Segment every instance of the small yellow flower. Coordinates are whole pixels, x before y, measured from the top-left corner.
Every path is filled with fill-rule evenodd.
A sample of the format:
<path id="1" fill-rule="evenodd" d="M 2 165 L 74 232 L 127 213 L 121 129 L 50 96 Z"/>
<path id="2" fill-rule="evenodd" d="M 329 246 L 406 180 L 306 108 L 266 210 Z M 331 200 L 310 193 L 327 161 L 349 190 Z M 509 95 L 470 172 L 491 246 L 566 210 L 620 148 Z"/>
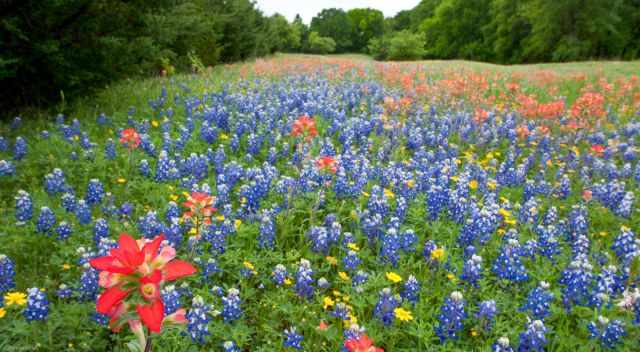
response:
<path id="1" fill-rule="evenodd" d="M 197 230 L 194 226 L 194 228 L 192 228 L 189 230 L 189 234 L 191 235 L 195 235 L 197 234 Z"/>
<path id="2" fill-rule="evenodd" d="M 516 224 L 516 220 L 514 219 L 505 219 L 504 222 L 509 225 L 514 225 Z"/>
<path id="3" fill-rule="evenodd" d="M 348 274 L 345 272 L 339 272 L 338 275 L 339 276 L 341 280 L 346 281 L 348 281 L 350 279 Z"/>
<path id="4" fill-rule="evenodd" d="M 430 254 L 432 260 L 440 260 L 444 257 L 445 253 L 445 249 L 443 248 L 437 248 L 431 252 L 431 256 Z"/>
<path id="5" fill-rule="evenodd" d="M 248 261 L 244 261 L 243 263 L 244 267 L 250 270 L 254 271 L 255 269 L 254 265 L 250 262 Z"/>
<path id="6" fill-rule="evenodd" d="M 406 310 L 402 308 L 395 308 L 394 310 L 394 314 L 396 318 L 402 321 L 408 321 L 413 320 L 413 318 L 411 312 Z"/>
<path id="7" fill-rule="evenodd" d="M 225 219 L 224 215 L 218 215 L 217 217 L 216 215 L 216 220 L 220 222 L 224 221 Z"/>
<path id="8" fill-rule="evenodd" d="M 69 270 L 71 267 L 71 265 L 70 265 L 66 263 L 62 265 L 63 270 Z"/>
<path id="9" fill-rule="evenodd" d="M 228 140 L 229 138 L 227 134 L 222 133 L 221 135 L 220 133 L 220 139 L 223 140 Z"/>
<path id="10" fill-rule="evenodd" d="M 285 285 L 289 286 L 293 284 L 293 281 L 289 278 L 285 278 L 286 279 L 284 281 Z"/>
<path id="11" fill-rule="evenodd" d="M 323 307 L 325 310 L 330 307 L 332 307 L 335 303 L 335 301 L 329 297 L 327 296 L 326 295 L 323 299 Z"/>
<path id="12" fill-rule="evenodd" d="M 601 231 L 599 234 L 599 236 L 604 237 L 605 237 L 609 234 L 605 231 Z"/>
<path id="13" fill-rule="evenodd" d="M 5 306 L 10 306 L 14 304 L 18 305 L 19 306 L 25 305 L 27 302 L 26 294 L 21 292 L 10 292 L 4 295 L 4 302 Z"/>
<path id="14" fill-rule="evenodd" d="M 491 181 L 487 182 L 487 185 L 490 190 L 495 190 L 497 187 L 497 183 L 494 181 Z"/>
<path id="15" fill-rule="evenodd" d="M 118 183 L 123 184 L 127 182 L 128 181 L 124 178 L 118 178 L 117 181 Z"/>
<path id="16" fill-rule="evenodd" d="M 344 295 L 342 298 L 343 301 L 345 302 L 349 302 L 350 297 L 348 295 Z M 351 309 L 351 306 L 348 307 Z"/>
<path id="17" fill-rule="evenodd" d="M 245 204 L 247 202 L 247 198 L 246 197 L 242 197 L 240 200 L 241 204 Z"/>
<path id="18" fill-rule="evenodd" d="M 158 121 L 154 119 L 154 120 L 151 121 L 152 126 L 154 127 L 158 127 L 159 126 L 159 122 Z"/>
<path id="19" fill-rule="evenodd" d="M 176 201 L 178 200 L 178 196 L 176 195 L 170 195 L 170 199 L 175 202 Z"/>
<path id="20" fill-rule="evenodd" d="M 505 230 L 501 228 L 500 227 L 497 231 L 497 232 L 499 235 L 503 235 L 505 232 Z"/>
<path id="21" fill-rule="evenodd" d="M 458 176 L 451 176 L 450 179 L 455 182 L 458 182 L 459 178 Z"/>
<path id="22" fill-rule="evenodd" d="M 348 242 L 347 247 L 350 249 L 354 251 L 359 251 L 359 248 L 357 244 L 353 243 L 349 243 Z"/>
<path id="23" fill-rule="evenodd" d="M 395 194 L 390 190 L 386 188 L 384 190 L 384 195 L 389 198 L 394 198 L 395 196 Z"/>
<path id="24" fill-rule="evenodd" d="M 369 193 L 362 191 L 362 195 L 365 197 L 369 197 Z"/>
<path id="25" fill-rule="evenodd" d="M 332 292 L 335 297 L 339 297 L 343 295 L 339 292 L 340 291 L 334 290 L 332 291 Z"/>
<path id="26" fill-rule="evenodd" d="M 6 310 L 4 308 L 0 308 L 0 318 L 3 318 L 6 314 Z"/>
<path id="27" fill-rule="evenodd" d="M 76 142 L 77 141 L 79 140 L 79 136 L 78 135 L 74 135 L 73 138 Z"/>
<path id="28" fill-rule="evenodd" d="M 410 189 L 414 188 L 415 184 L 415 181 L 413 180 L 410 180 L 406 181 L 407 188 L 408 186 Z"/>
<path id="29" fill-rule="evenodd" d="M 242 223 L 243 222 L 239 219 L 236 219 L 235 222 L 235 228 L 238 229 Z"/>
<path id="30" fill-rule="evenodd" d="M 469 188 L 471 188 L 473 190 L 477 189 L 478 185 L 478 181 L 474 179 L 474 180 L 469 181 Z"/>
<path id="31" fill-rule="evenodd" d="M 386 278 L 394 283 L 397 283 L 402 281 L 402 277 L 394 272 L 387 272 L 386 274 Z"/>
<path id="32" fill-rule="evenodd" d="M 510 211 L 503 208 L 502 208 L 498 210 L 499 214 L 506 218 L 507 218 L 511 217 L 511 213 Z"/>
<path id="33" fill-rule="evenodd" d="M 471 335 L 472 337 L 476 337 L 478 336 L 478 332 L 474 329 L 471 329 Z"/>
<path id="34" fill-rule="evenodd" d="M 454 274 L 453 273 L 449 273 L 448 272 L 447 277 L 450 281 L 455 281 L 456 278 Z"/>
<path id="35" fill-rule="evenodd" d="M 337 259 L 334 257 L 330 256 L 326 256 L 326 258 L 325 258 L 330 265 L 335 265 L 333 266 L 337 265 Z"/>

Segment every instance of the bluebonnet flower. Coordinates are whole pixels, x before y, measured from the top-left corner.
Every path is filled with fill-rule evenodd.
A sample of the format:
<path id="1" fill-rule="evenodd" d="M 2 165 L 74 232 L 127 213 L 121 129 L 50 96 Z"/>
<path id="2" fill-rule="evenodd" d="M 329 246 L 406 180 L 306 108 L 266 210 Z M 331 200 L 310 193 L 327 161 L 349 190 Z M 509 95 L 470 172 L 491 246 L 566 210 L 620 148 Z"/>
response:
<path id="1" fill-rule="evenodd" d="M 62 170 L 56 167 L 52 172 L 47 174 L 44 179 L 45 189 L 48 194 L 52 196 L 65 191 L 66 187 L 66 183 L 65 176 Z"/>
<path id="2" fill-rule="evenodd" d="M 205 280 L 209 281 L 210 279 L 214 274 L 222 272 L 223 271 L 219 268 L 218 263 L 215 258 L 209 258 L 206 263 L 205 263 L 202 271 L 202 275 Z"/>
<path id="3" fill-rule="evenodd" d="M 104 197 L 105 193 L 104 188 L 101 182 L 97 179 L 91 179 L 88 184 L 85 199 L 86 203 L 90 206 L 100 203 Z"/>
<path id="4" fill-rule="evenodd" d="M 323 226 L 313 226 L 307 233 L 306 235 L 312 242 L 311 248 L 313 252 L 327 254 L 329 250 L 330 244 L 328 235 L 327 228 Z"/>
<path id="5" fill-rule="evenodd" d="M 394 310 L 396 308 L 400 305 L 400 297 L 393 295 L 390 288 L 385 288 L 380 291 L 378 301 L 374 309 L 374 316 L 378 318 L 382 321 L 385 326 L 391 325 L 395 319 Z"/>
<path id="6" fill-rule="evenodd" d="M 82 301 L 93 301 L 97 298 L 98 294 L 99 286 L 98 287 L 99 276 L 98 271 L 94 269 L 87 265 L 84 269 L 81 275 L 80 280 L 80 287 L 78 288 L 79 300 Z"/>
<path id="7" fill-rule="evenodd" d="M 562 273 L 559 283 L 565 286 L 562 290 L 562 299 L 566 309 L 570 310 L 573 304 L 584 306 L 587 306 L 590 300 L 590 292 L 593 281 L 592 266 L 584 255 L 580 255 L 572 260 L 566 269 Z"/>
<path id="8" fill-rule="evenodd" d="M 57 239 L 60 240 L 65 240 L 69 238 L 72 233 L 72 229 L 71 225 L 67 222 L 65 221 L 61 221 L 56 228 L 55 231 L 57 235 Z"/>
<path id="9" fill-rule="evenodd" d="M 97 244 L 99 243 L 101 239 L 109 236 L 109 226 L 106 220 L 102 218 L 98 218 L 95 222 L 93 229 L 94 236 L 93 237 L 94 242 Z"/>
<path id="10" fill-rule="evenodd" d="M 287 278 L 288 274 L 287 270 L 285 266 L 281 264 L 277 264 L 272 273 L 271 280 L 274 284 L 278 287 L 282 286 Z"/>
<path id="11" fill-rule="evenodd" d="M 615 238 L 611 248 L 615 253 L 621 263 L 623 267 L 627 267 L 632 263 L 633 259 L 640 255 L 640 239 L 636 238 L 634 233 L 626 226 L 622 226 L 620 234 Z"/>
<path id="12" fill-rule="evenodd" d="M 28 322 L 45 320 L 49 313 L 49 302 L 46 297 L 45 293 L 40 289 L 36 287 L 31 288 L 27 289 L 27 304 L 26 308 L 23 312 L 24 317 Z"/>
<path id="13" fill-rule="evenodd" d="M 501 247 L 500 252 L 493 264 L 492 270 L 499 278 L 508 280 L 514 282 L 520 282 L 528 280 L 528 274 L 520 258 L 521 247 L 516 239 L 510 238 Z"/>
<path id="14" fill-rule="evenodd" d="M 0 160 L 0 176 L 10 176 L 15 174 L 15 167 L 11 161 L 4 160 Z"/>
<path id="15" fill-rule="evenodd" d="M 624 288 L 624 283 L 626 274 L 624 273 L 619 275 L 617 266 L 610 265 L 603 268 L 601 272 L 595 277 L 595 284 L 591 293 L 590 304 L 595 307 L 600 308 L 606 303 L 609 303 L 610 298 L 616 294 L 622 292 Z"/>
<path id="16" fill-rule="evenodd" d="M 479 287 L 478 282 L 481 277 L 482 273 L 482 257 L 478 256 L 474 254 L 465 263 L 463 267 L 463 271 L 461 277 L 461 279 L 469 283 L 475 287 Z"/>
<path id="17" fill-rule="evenodd" d="M 28 148 L 26 140 L 23 137 L 19 136 L 16 139 L 14 147 L 14 154 L 13 158 L 15 161 L 19 161 L 23 159 L 26 156 L 27 152 L 27 148 Z"/>
<path id="18" fill-rule="evenodd" d="M 421 290 L 420 284 L 414 275 L 410 275 L 404 283 L 402 292 L 400 294 L 403 299 L 409 302 L 414 305 L 418 302 L 420 294 L 420 288 Z"/>
<path id="19" fill-rule="evenodd" d="M 141 175 L 145 177 L 150 177 L 151 173 L 149 163 L 146 159 L 142 159 L 139 164 L 139 170 Z"/>
<path id="20" fill-rule="evenodd" d="M 352 279 L 352 284 L 356 289 L 356 291 L 359 291 L 359 286 L 366 282 L 368 280 L 369 274 L 364 271 L 360 270 L 358 270 L 355 274 Z"/>
<path id="21" fill-rule="evenodd" d="M 164 305 L 164 314 L 167 315 L 172 314 L 180 308 L 181 303 L 180 301 L 181 295 L 180 291 L 176 289 L 175 285 L 167 285 L 162 289 L 161 294 Z"/>
<path id="22" fill-rule="evenodd" d="M 597 339 L 602 347 L 608 349 L 616 349 L 617 345 L 622 344 L 621 340 L 626 334 L 623 323 L 619 320 L 610 321 L 605 317 L 599 315 L 597 323 L 591 321 L 588 325 L 588 329 L 590 333 L 590 338 Z"/>
<path id="23" fill-rule="evenodd" d="M 65 284 L 60 284 L 57 290 L 56 291 L 56 296 L 62 299 L 67 299 L 71 297 L 73 293 L 72 289 Z"/>
<path id="24" fill-rule="evenodd" d="M 309 261 L 305 259 L 301 259 L 298 268 L 296 275 L 295 286 L 295 290 L 298 295 L 303 298 L 310 299 L 313 297 L 314 291 L 313 280 L 312 276 L 314 273 L 312 269 Z"/>
<path id="25" fill-rule="evenodd" d="M 635 198 L 633 191 L 629 191 L 624 194 L 624 196 L 618 205 L 614 210 L 614 214 L 627 218 L 629 218 L 633 209 L 633 205 Z"/>
<path id="26" fill-rule="evenodd" d="M 36 227 L 36 231 L 40 233 L 44 233 L 45 234 L 50 235 L 53 228 L 56 222 L 56 218 L 55 215 L 51 209 L 45 206 L 41 208 L 40 213 L 37 220 Z"/>
<path id="27" fill-rule="evenodd" d="M 16 202 L 15 211 L 15 217 L 19 224 L 23 224 L 31 219 L 33 215 L 33 205 L 31 197 L 27 192 L 23 190 L 19 190 L 17 195 L 15 198 Z"/>
<path id="28" fill-rule="evenodd" d="M 284 330 L 284 335 L 285 339 L 283 343 L 284 348 L 292 348 L 298 350 L 303 350 L 301 343 L 303 339 L 303 335 L 299 334 L 294 326 Z"/>
<path id="29" fill-rule="evenodd" d="M 463 321 L 467 316 L 465 309 L 465 302 L 461 293 L 455 290 L 445 301 L 438 316 L 439 323 L 435 328 L 436 335 L 440 338 L 441 342 L 445 342 L 447 339 L 451 339 L 455 340 L 459 338 L 458 333 L 464 328 Z"/>
<path id="30" fill-rule="evenodd" d="M 476 318 L 480 321 L 480 325 L 483 331 L 490 331 L 493 326 L 495 318 L 497 311 L 496 302 L 493 300 L 488 300 L 480 302 L 478 311 L 476 314 Z"/>
<path id="31" fill-rule="evenodd" d="M 227 293 L 227 297 L 222 297 L 222 316 L 225 322 L 229 323 L 239 319 L 242 315 L 242 308 L 239 307 L 242 302 L 240 299 L 240 291 L 232 287 Z"/>
<path id="32" fill-rule="evenodd" d="M 536 226 L 536 233 L 538 234 L 537 247 L 538 252 L 543 256 L 553 261 L 555 256 L 561 253 L 560 246 L 557 237 L 557 230 L 554 225 L 542 226 Z"/>
<path id="33" fill-rule="evenodd" d="M 192 339 L 192 341 L 201 345 L 205 344 L 205 337 L 210 335 L 208 324 L 211 319 L 209 312 L 212 308 L 207 304 L 205 304 L 203 299 L 200 295 L 193 298 L 191 308 L 187 311 L 186 318 L 188 322 L 187 330 Z"/>
<path id="34" fill-rule="evenodd" d="M 390 228 L 386 233 L 382 235 L 382 241 L 380 249 L 380 256 L 382 263 L 391 263 L 392 266 L 396 266 L 399 259 L 399 250 L 401 249 L 402 245 L 401 239 L 397 232 L 396 228 Z"/>
<path id="35" fill-rule="evenodd" d="M 114 160 L 116 157 L 116 147 L 114 142 L 112 138 L 108 138 L 106 142 L 104 151 L 105 159 L 108 160 Z"/>
<path id="36" fill-rule="evenodd" d="M 275 223 L 272 217 L 267 213 L 262 216 L 260 227 L 259 231 L 260 230 L 258 238 L 259 246 L 261 248 L 268 248 L 273 249 L 274 245 L 275 237 L 276 234 Z"/>
<path id="37" fill-rule="evenodd" d="M 358 266 L 361 262 L 360 258 L 358 256 L 357 252 L 353 250 L 349 250 L 342 260 L 343 268 L 346 270 L 351 272 L 356 271 Z"/>
<path id="38" fill-rule="evenodd" d="M 492 352 L 514 352 L 513 348 L 510 346 L 510 342 L 508 338 L 503 336 L 498 339 L 492 346 Z"/>
<path id="39" fill-rule="evenodd" d="M 539 286 L 530 291 L 528 295 L 525 304 L 518 310 L 523 312 L 528 311 L 534 319 L 539 319 L 541 320 L 547 317 L 550 313 L 550 303 L 554 300 L 554 295 L 548 290 L 549 286 L 548 282 L 541 281 Z"/>
<path id="40" fill-rule="evenodd" d="M 74 212 L 76 207 L 76 199 L 73 194 L 69 193 L 64 193 L 61 198 L 62 206 L 67 212 Z"/>
<path id="41" fill-rule="evenodd" d="M 231 341 L 225 341 L 222 345 L 224 351 L 222 352 L 241 352 L 240 348 L 239 348 L 235 342 Z"/>
<path id="42" fill-rule="evenodd" d="M 12 260 L 7 256 L 3 254 L 0 254 L 0 296 L 2 296 L 1 294 L 15 288 L 15 266 Z M 0 300 L 0 307 L 2 302 Z"/>
<path id="43" fill-rule="evenodd" d="M 90 223 L 92 215 L 91 214 L 91 210 L 84 199 L 80 199 L 79 201 L 78 199 L 75 209 L 75 215 L 77 219 L 78 222 L 83 225 L 86 225 Z"/>
<path id="44" fill-rule="evenodd" d="M 547 343 L 547 339 L 545 335 L 547 330 L 542 320 L 535 320 L 528 323 L 525 331 L 520 334 L 520 344 L 518 348 L 518 352 L 544 352 Z"/>
<path id="45" fill-rule="evenodd" d="M 349 320 L 349 310 L 347 306 L 342 302 L 338 302 L 334 307 L 333 312 L 332 310 L 331 315 L 341 320 L 346 321 L 344 320 Z"/>

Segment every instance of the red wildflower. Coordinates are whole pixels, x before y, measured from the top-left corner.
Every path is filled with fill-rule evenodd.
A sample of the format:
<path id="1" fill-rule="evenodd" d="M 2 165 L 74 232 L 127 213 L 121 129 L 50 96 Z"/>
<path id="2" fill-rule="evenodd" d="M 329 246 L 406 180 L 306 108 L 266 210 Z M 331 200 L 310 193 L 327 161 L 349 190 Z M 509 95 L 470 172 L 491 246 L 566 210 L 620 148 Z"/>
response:
<path id="1" fill-rule="evenodd" d="M 337 163 L 335 159 L 333 157 L 329 156 L 323 156 L 316 160 L 315 164 L 318 169 L 323 172 L 328 172 L 333 173 L 335 174 L 337 170 Z"/>
<path id="2" fill-rule="evenodd" d="M 590 190 L 584 190 L 582 193 L 582 197 L 585 201 L 589 202 L 592 198 L 592 191 Z"/>
<path id="3" fill-rule="evenodd" d="M 197 192 L 192 192 L 187 199 L 183 204 L 186 207 L 190 209 L 182 215 L 187 218 L 197 217 L 199 218 L 203 218 L 205 223 L 210 223 L 210 218 L 217 209 L 212 206 L 215 201 L 215 197 L 209 195 L 205 193 Z"/>
<path id="4" fill-rule="evenodd" d="M 357 339 L 352 339 L 345 341 L 344 345 L 348 350 L 350 352 L 384 352 L 384 350 L 373 345 L 373 343 L 370 338 L 366 335 L 362 335 Z"/>
<path id="5" fill-rule="evenodd" d="M 307 142 L 314 138 L 317 134 L 317 130 L 316 125 L 314 120 L 308 116 L 304 115 L 299 117 L 296 121 L 294 121 L 291 134 L 295 137 L 302 136 Z"/>
<path id="6" fill-rule="evenodd" d="M 134 128 L 129 128 L 122 131 L 121 134 L 120 142 L 126 147 L 130 149 L 135 149 L 140 145 L 141 141 L 140 135 L 137 132 Z"/>
<path id="7" fill-rule="evenodd" d="M 316 328 L 318 330 L 323 331 L 328 329 L 329 327 L 322 319 L 319 324 Z"/>
<path id="8" fill-rule="evenodd" d="M 605 150 L 605 148 L 603 145 L 597 144 L 593 144 L 591 147 L 591 151 L 598 155 L 602 155 Z"/>
<path id="9" fill-rule="evenodd" d="M 138 289 L 141 297 L 149 304 L 137 304 L 136 309 L 141 321 L 151 331 L 156 333 L 160 332 L 164 317 L 163 303 L 160 294 L 161 283 L 191 275 L 197 271 L 190 263 L 175 259 L 175 249 L 167 245 L 161 247 L 165 235 L 160 235 L 149 241 L 142 239 L 137 241 L 127 234 L 122 232 L 119 239 L 118 246 L 110 251 L 109 255 L 96 258 L 90 260 L 91 266 L 100 271 L 99 276 L 99 285 L 107 289 L 98 298 L 96 305 L 97 312 L 110 316 L 110 326 L 116 332 L 124 322 L 119 319 L 127 314 L 132 306 L 124 300 Z M 180 322 L 185 321 L 172 317 L 172 322 Z"/>

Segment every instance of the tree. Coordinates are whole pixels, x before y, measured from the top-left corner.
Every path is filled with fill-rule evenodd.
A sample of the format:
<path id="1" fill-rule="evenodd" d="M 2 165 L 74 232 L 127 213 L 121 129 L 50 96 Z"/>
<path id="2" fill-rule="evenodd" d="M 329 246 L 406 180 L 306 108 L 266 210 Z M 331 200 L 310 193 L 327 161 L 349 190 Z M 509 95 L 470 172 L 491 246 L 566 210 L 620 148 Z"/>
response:
<path id="1" fill-rule="evenodd" d="M 352 39 L 354 34 L 353 25 L 347 13 L 340 9 L 332 8 L 322 10 L 319 14 L 312 19 L 311 23 L 310 30 L 317 33 L 320 37 L 329 37 L 335 42 L 336 52 L 341 53 L 347 52 L 351 49 L 353 44 Z"/>
<path id="2" fill-rule="evenodd" d="M 531 25 L 529 21 L 523 14 L 526 0 L 492 0 L 490 11 L 491 20 L 483 29 L 486 45 L 492 48 L 493 52 L 488 59 L 502 63 L 515 63 L 520 62 L 523 58 L 523 42 L 531 32 Z"/>
<path id="3" fill-rule="evenodd" d="M 384 16 L 381 11 L 368 8 L 356 9 L 349 10 L 347 14 L 353 26 L 354 31 L 351 50 L 358 52 L 367 52 L 367 45 L 370 39 L 382 36 L 384 32 Z"/>

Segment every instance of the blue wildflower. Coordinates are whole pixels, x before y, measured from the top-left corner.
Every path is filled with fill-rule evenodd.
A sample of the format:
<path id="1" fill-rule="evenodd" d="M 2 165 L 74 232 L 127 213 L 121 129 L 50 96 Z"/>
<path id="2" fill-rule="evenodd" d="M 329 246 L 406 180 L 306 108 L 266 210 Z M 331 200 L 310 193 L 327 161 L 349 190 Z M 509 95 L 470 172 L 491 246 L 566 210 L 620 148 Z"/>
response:
<path id="1" fill-rule="evenodd" d="M 210 335 L 208 324 L 211 319 L 208 312 L 212 309 L 209 305 L 205 304 L 203 298 L 200 296 L 195 296 L 192 301 L 192 305 L 186 314 L 186 318 L 188 321 L 187 330 L 192 339 L 192 341 L 201 345 L 205 344 L 205 337 Z"/>
<path id="2" fill-rule="evenodd" d="M 465 302 L 461 293 L 455 290 L 445 301 L 438 316 L 439 323 L 435 328 L 436 335 L 440 338 L 441 342 L 445 342 L 447 339 L 451 339 L 455 340 L 459 338 L 458 333 L 464 328 L 463 321 L 467 315 L 465 311 Z"/>
<path id="3" fill-rule="evenodd" d="M 378 301 L 374 309 L 374 316 L 378 318 L 382 321 L 385 326 L 391 325 L 395 318 L 394 309 L 400 305 L 400 297 L 393 295 L 390 288 L 385 288 L 380 291 Z"/>
<path id="4" fill-rule="evenodd" d="M 27 304 L 26 308 L 23 312 L 24 318 L 29 322 L 36 321 L 41 321 L 46 319 L 49 313 L 49 302 L 46 297 L 45 293 L 44 291 L 36 287 L 31 288 L 27 289 Z"/>
<path id="5" fill-rule="evenodd" d="M 591 321 L 588 325 L 588 329 L 590 333 L 590 338 L 597 339 L 602 347 L 608 349 L 616 349 L 617 345 L 622 344 L 621 340 L 626 334 L 623 323 L 619 320 L 610 321 L 605 317 L 599 315 L 597 323 Z"/>
<path id="6" fill-rule="evenodd" d="M 298 350 L 303 350 L 301 343 L 303 339 L 303 336 L 297 332 L 296 328 L 293 326 L 290 328 L 284 330 L 284 335 L 285 339 L 283 343 L 284 348 L 292 348 Z"/>
<path id="7" fill-rule="evenodd" d="M 535 319 L 541 320 L 547 317 L 550 313 L 550 303 L 554 300 L 554 295 L 548 290 L 549 286 L 548 282 L 541 281 L 539 286 L 530 291 L 527 297 L 525 304 L 519 308 L 519 311 L 523 312 L 527 311 L 531 313 L 531 316 Z"/>

